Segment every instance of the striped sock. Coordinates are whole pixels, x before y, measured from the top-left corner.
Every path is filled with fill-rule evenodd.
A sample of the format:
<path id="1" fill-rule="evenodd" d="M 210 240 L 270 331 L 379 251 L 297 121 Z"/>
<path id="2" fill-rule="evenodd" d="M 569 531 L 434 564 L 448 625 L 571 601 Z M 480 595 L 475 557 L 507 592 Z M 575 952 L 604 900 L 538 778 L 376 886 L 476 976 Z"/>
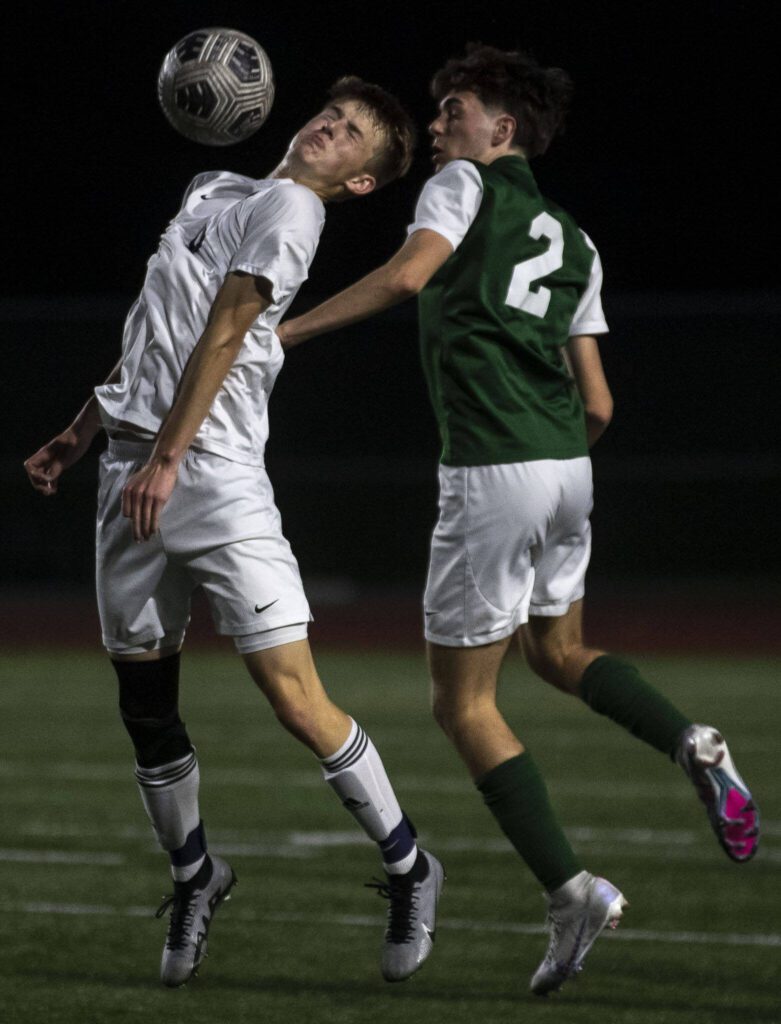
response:
<path id="1" fill-rule="evenodd" d="M 371 839 L 378 843 L 385 870 L 390 874 L 405 874 L 414 865 L 417 854 L 414 829 L 401 810 L 379 755 L 372 742 L 359 725 L 353 721 L 350 733 L 345 743 L 333 755 L 321 760 L 324 778 L 337 794 L 343 805 L 353 816 Z"/>
<path id="2" fill-rule="evenodd" d="M 195 751 L 191 750 L 187 755 L 167 764 L 151 768 L 136 766 L 135 775 L 143 803 L 161 847 L 169 853 L 173 877 L 177 881 L 189 881 L 197 872 L 203 863 L 206 855 L 206 841 L 198 807 L 199 769 Z"/>

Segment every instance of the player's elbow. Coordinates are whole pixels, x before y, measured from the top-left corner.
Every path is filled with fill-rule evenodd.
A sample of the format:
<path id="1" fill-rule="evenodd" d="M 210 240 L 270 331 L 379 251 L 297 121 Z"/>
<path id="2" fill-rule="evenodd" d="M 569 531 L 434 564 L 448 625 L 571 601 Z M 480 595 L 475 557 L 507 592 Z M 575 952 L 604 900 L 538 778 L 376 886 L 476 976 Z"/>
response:
<path id="1" fill-rule="evenodd" d="M 396 301 L 400 301 L 417 296 L 426 284 L 428 279 L 413 263 L 405 263 L 395 268 L 389 280 L 391 290 Z"/>
<path id="2" fill-rule="evenodd" d="M 587 420 L 593 427 L 605 430 L 612 420 L 614 404 L 611 394 L 607 394 L 589 402 L 585 405 L 585 412 Z"/>
<path id="3" fill-rule="evenodd" d="M 598 401 L 585 403 L 585 415 L 587 436 L 589 447 L 593 446 L 606 430 L 612 418 L 613 408 L 613 402 L 609 393 Z"/>

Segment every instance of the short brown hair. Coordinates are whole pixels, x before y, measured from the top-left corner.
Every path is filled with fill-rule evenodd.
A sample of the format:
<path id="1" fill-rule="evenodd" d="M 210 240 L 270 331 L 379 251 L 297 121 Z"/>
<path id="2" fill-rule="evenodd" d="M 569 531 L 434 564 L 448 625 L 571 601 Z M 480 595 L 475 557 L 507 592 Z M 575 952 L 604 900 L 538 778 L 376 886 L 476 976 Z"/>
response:
<path id="1" fill-rule="evenodd" d="M 517 127 L 512 143 L 523 148 L 529 159 L 545 152 L 555 136 L 562 132 L 573 90 L 573 84 L 568 74 L 560 68 L 542 68 L 531 54 L 520 51 L 505 51 L 478 43 L 469 43 L 464 57 L 451 59 L 434 76 L 431 86 L 432 95 L 439 102 L 452 91 L 472 91 L 486 107 L 498 108 L 515 118 Z"/>
<path id="2" fill-rule="evenodd" d="M 344 76 L 337 80 L 331 87 L 328 93 L 329 99 L 333 101 L 349 99 L 356 102 L 364 109 L 381 132 L 383 142 L 381 148 L 372 158 L 366 169 L 375 177 L 378 188 L 407 173 L 411 164 L 416 138 L 416 131 L 413 121 L 397 99 L 379 86 L 365 81 L 357 76 Z"/>

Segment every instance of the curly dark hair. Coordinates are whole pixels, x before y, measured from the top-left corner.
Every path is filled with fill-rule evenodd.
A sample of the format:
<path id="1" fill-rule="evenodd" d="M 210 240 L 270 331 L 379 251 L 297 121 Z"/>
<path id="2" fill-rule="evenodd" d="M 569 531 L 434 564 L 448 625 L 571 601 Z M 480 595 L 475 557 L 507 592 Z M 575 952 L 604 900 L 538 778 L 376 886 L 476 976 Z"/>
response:
<path id="1" fill-rule="evenodd" d="M 486 107 L 499 108 L 513 117 L 518 125 L 512 143 L 521 146 L 529 159 L 544 153 L 555 136 L 561 134 L 573 91 L 573 84 L 568 74 L 560 68 L 542 68 L 531 54 L 520 51 L 507 52 L 481 43 L 469 43 L 464 57 L 450 59 L 434 76 L 431 86 L 432 95 L 439 102 L 452 91 L 472 91 Z"/>
<path id="2" fill-rule="evenodd" d="M 416 130 L 412 119 L 396 98 L 378 85 L 367 82 L 356 76 L 343 76 L 329 88 L 328 96 L 330 100 L 336 101 L 348 99 L 357 102 L 381 131 L 383 142 L 382 148 L 374 155 L 366 168 L 374 175 L 378 188 L 407 173 L 411 164 L 416 140 Z"/>

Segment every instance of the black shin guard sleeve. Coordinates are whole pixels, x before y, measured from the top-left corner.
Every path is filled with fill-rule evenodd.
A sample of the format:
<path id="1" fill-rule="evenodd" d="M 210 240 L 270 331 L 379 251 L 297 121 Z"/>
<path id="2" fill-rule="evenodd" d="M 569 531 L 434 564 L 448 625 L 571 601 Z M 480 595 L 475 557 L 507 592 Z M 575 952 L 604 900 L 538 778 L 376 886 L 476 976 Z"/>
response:
<path id="1" fill-rule="evenodd" d="M 178 714 L 179 653 L 154 661 L 112 661 L 119 681 L 119 703 L 122 720 L 134 744 L 137 761 L 140 766 L 149 768 L 167 764 L 187 755 L 193 749 L 185 727 Z"/>

